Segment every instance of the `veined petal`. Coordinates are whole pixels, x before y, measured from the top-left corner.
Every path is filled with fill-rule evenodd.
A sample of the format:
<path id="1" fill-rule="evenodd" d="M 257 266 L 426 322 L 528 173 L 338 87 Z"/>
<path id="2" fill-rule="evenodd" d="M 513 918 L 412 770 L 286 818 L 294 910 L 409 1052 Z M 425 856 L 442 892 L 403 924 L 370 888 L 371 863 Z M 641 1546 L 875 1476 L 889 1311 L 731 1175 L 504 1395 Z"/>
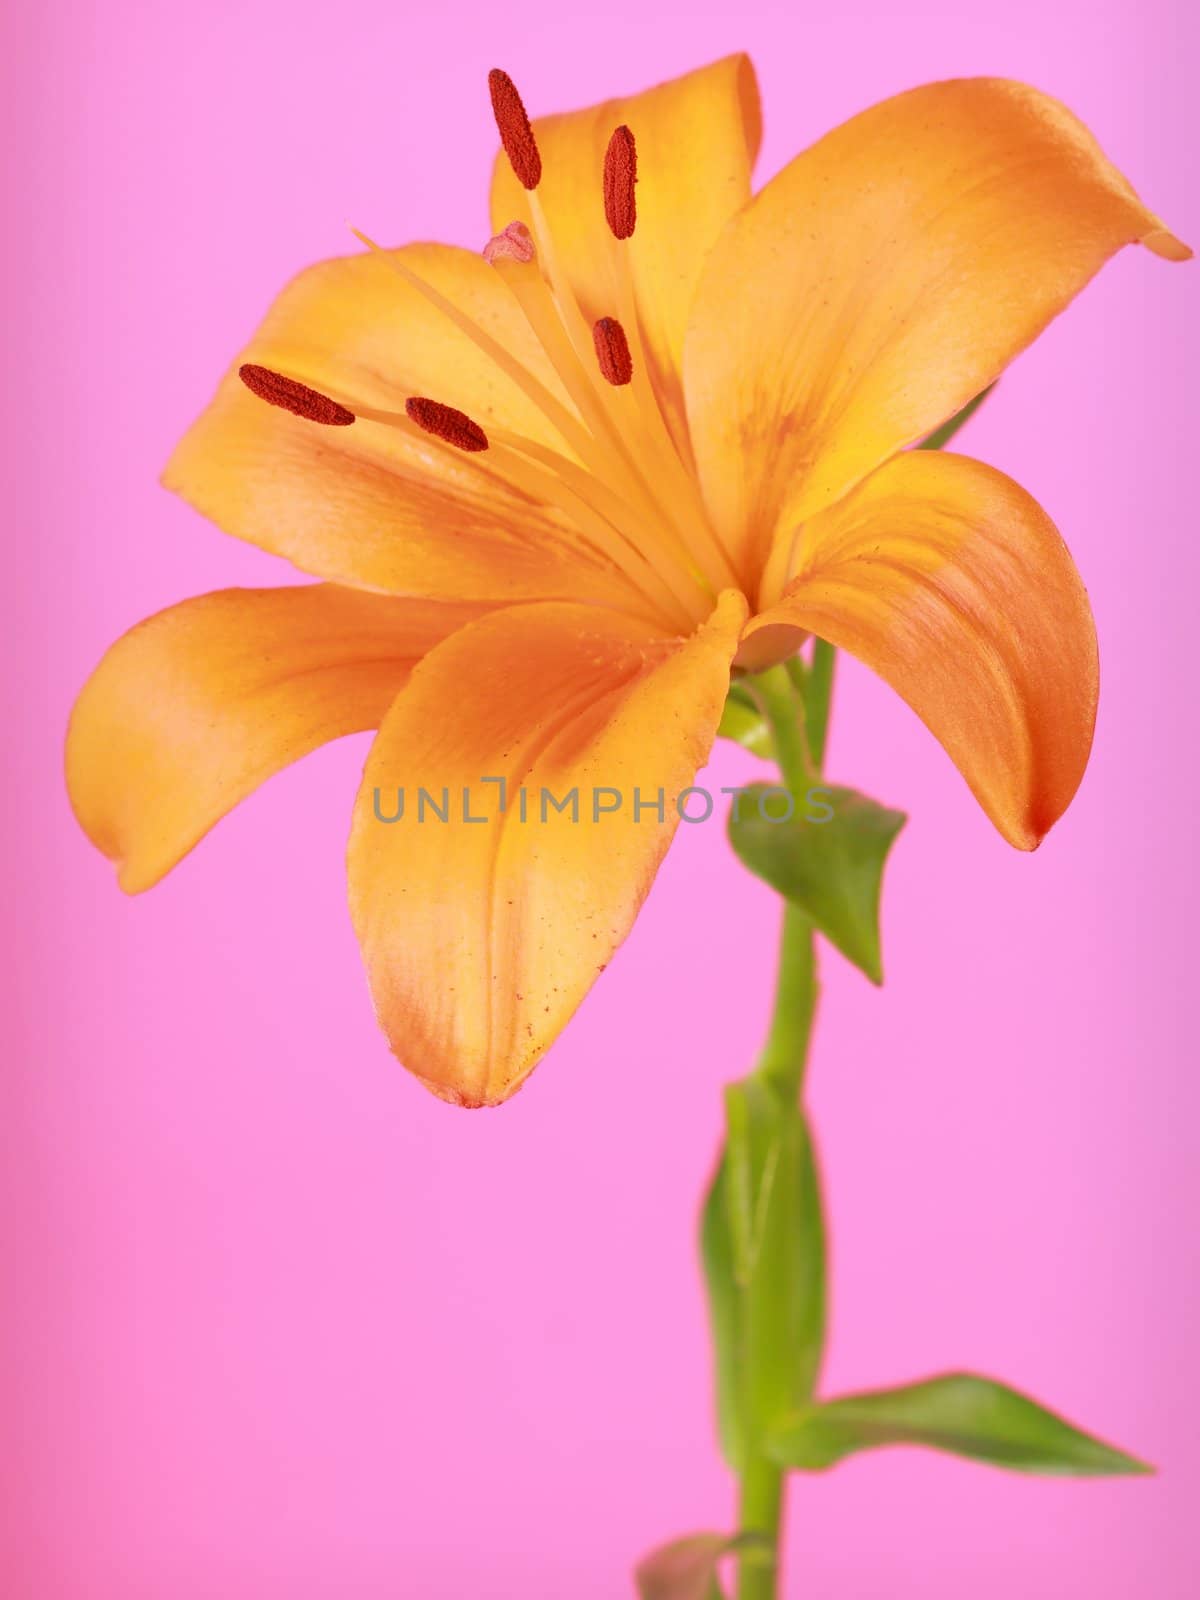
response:
<path id="1" fill-rule="evenodd" d="M 749 58 L 739 53 L 639 94 L 614 99 L 583 110 L 540 118 L 533 123 L 544 166 L 538 192 L 564 269 L 589 320 L 622 313 L 618 277 L 624 260 L 632 273 L 639 319 L 660 392 L 682 412 L 679 371 L 689 307 L 706 254 L 728 220 L 749 199 L 751 173 L 761 139 L 761 113 L 756 76 Z M 621 124 L 630 127 L 637 145 L 637 226 L 632 238 L 620 244 L 605 221 L 602 183 L 606 148 L 613 131 Z M 531 221 L 527 197 L 501 153 L 492 179 L 492 219 L 497 231 L 512 220 Z"/>
<path id="2" fill-rule="evenodd" d="M 693 308 L 684 359 L 688 412 L 706 497 L 727 541 L 739 539 L 749 570 L 760 571 L 771 539 L 831 503 L 896 451 L 934 429 L 993 380 L 1123 245 L 1137 241 L 1173 261 L 1191 254 L 1143 204 L 1082 124 L 1059 103 L 1023 85 L 995 78 L 936 83 L 889 99 L 842 125 L 794 160 L 729 224 L 709 259 Z"/>
<path id="3" fill-rule="evenodd" d="M 1081 779 L 1091 747 L 1098 691 L 1097 645 L 1088 598 L 1070 555 L 1046 513 L 1017 484 L 989 466 L 961 456 L 911 451 L 888 462 L 842 502 L 804 526 L 799 573 L 782 600 L 748 625 L 739 662 L 753 669 L 779 658 L 810 632 L 848 650 L 891 684 L 940 740 L 1000 833 L 1017 848 L 1033 849 L 1070 803 Z"/>
<path id="4" fill-rule="evenodd" d="M 429 397 L 463 411 L 483 427 L 497 426 L 569 453 L 543 413 L 501 369 L 383 258 L 399 260 L 467 314 L 559 399 L 562 389 L 510 295 L 491 266 L 470 252 L 441 245 L 412 245 L 396 251 L 331 260 L 304 271 L 286 287 L 222 382 L 213 402 L 179 443 L 162 480 L 227 532 L 286 558 L 305 571 L 352 586 L 444 600 L 499 601 L 544 597 L 613 600 L 616 589 L 606 566 L 582 560 L 563 536 L 563 518 L 510 483 L 494 452 L 462 453 L 408 424 L 394 427 L 363 419 L 348 427 L 322 427 L 262 402 L 238 379 L 240 364 L 258 364 L 299 380 L 353 409 L 356 403 L 403 414 L 406 397 Z"/>
<path id="5" fill-rule="evenodd" d="M 674 800 L 707 757 L 722 710 L 745 601 L 733 592 L 723 597 L 708 623 L 688 639 L 668 641 L 613 613 L 548 603 L 496 612 L 446 641 L 423 661 L 380 730 L 367 763 L 349 848 L 350 905 L 379 1017 L 397 1057 L 438 1095 L 465 1105 L 497 1104 L 515 1091 L 568 1020 L 631 926 L 678 823 Z M 446 811 L 447 821 L 418 804 L 421 789 Z"/>
<path id="6" fill-rule="evenodd" d="M 94 844 L 117 865 L 120 885 L 130 893 L 147 889 L 162 878 L 221 817 L 274 773 L 330 739 L 378 726 L 418 660 L 456 628 L 480 615 L 480 608 L 407 601 L 323 585 L 258 590 L 233 588 L 188 600 L 141 622 L 109 649 L 79 696 L 70 721 L 66 752 L 67 784 L 77 819 Z"/>

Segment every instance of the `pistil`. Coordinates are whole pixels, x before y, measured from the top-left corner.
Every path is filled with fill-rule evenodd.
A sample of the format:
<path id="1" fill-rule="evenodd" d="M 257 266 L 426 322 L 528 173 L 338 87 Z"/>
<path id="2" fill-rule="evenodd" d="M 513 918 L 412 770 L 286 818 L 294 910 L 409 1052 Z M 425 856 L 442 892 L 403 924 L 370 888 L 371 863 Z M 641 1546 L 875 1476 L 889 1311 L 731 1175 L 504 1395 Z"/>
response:
<path id="1" fill-rule="evenodd" d="M 502 146 L 518 181 L 527 192 L 530 224 L 514 220 L 487 242 L 482 255 L 504 280 L 573 405 L 566 406 L 498 340 L 393 252 L 383 250 L 358 229 L 356 236 L 503 371 L 546 417 L 562 438 L 569 455 L 489 424 L 486 430 L 463 412 L 422 395 L 408 398 L 405 418 L 368 407 L 355 408 L 360 416 L 389 425 L 412 423 L 456 450 L 482 454 L 522 492 L 559 510 L 575 529 L 582 550 L 612 566 L 654 606 L 691 628 L 709 613 L 721 588 L 738 586 L 734 569 L 712 528 L 690 465 L 690 445 L 682 454 L 650 376 L 627 257 L 618 249 L 618 313 L 585 318 L 559 258 L 538 189 L 543 170 L 537 137 L 510 75 L 496 68 L 489 75 L 489 90 Z M 633 130 L 623 125 L 614 130 L 605 153 L 602 196 L 607 227 L 623 245 L 636 231 L 637 150 Z M 335 401 L 325 401 L 352 421 L 355 413 Z"/>

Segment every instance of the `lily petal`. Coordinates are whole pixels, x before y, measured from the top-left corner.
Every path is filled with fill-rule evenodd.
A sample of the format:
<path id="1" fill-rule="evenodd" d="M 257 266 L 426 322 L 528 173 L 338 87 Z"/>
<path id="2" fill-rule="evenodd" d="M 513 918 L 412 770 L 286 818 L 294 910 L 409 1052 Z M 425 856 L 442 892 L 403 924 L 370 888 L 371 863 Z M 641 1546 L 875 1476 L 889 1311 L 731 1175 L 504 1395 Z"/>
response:
<path id="1" fill-rule="evenodd" d="M 730 591 L 704 626 L 687 640 L 663 640 L 625 618 L 572 605 L 546 604 L 495 612 L 454 636 L 427 656 L 383 724 L 366 765 L 349 846 L 350 903 L 379 1017 L 395 1053 L 436 1095 L 469 1106 L 499 1103 L 516 1090 L 566 1023 L 631 927 L 677 825 L 676 797 L 706 759 L 719 721 L 746 602 Z M 417 807 L 421 788 L 449 813 L 447 821 Z M 579 792 L 578 820 L 566 797 Z"/>
<path id="2" fill-rule="evenodd" d="M 632 274 L 639 319 L 660 395 L 683 417 L 679 374 L 689 307 L 707 253 L 730 217 L 749 199 L 751 174 L 761 139 L 761 110 L 755 70 L 747 55 L 736 54 L 636 95 L 614 99 L 583 110 L 536 119 L 533 125 L 544 164 L 538 192 L 562 266 L 589 321 L 621 314 L 620 276 L 626 261 Z M 606 149 L 612 132 L 623 124 L 633 132 L 637 151 L 636 230 L 626 243 L 617 242 L 606 224 L 602 184 Z M 495 230 L 514 220 L 532 223 L 527 197 L 502 153 L 493 176 L 491 211 Z"/>
<path id="3" fill-rule="evenodd" d="M 749 569 L 760 572 L 771 540 L 834 501 L 894 452 L 930 432 L 994 380 L 1121 246 L 1137 241 L 1172 261 L 1191 254 L 1141 202 L 1083 125 L 1061 104 L 1017 82 L 973 78 L 933 84 L 889 99 L 842 125 L 794 160 L 730 223 L 712 253 L 697 292 L 684 355 L 688 413 L 706 497 L 728 543 L 739 539 Z"/>
<path id="4" fill-rule="evenodd" d="M 939 739 L 1001 835 L 1018 848 L 1033 849 L 1067 807 L 1081 780 L 1091 747 L 1098 692 L 1097 644 L 1088 598 L 1070 555 L 1046 513 L 1017 484 L 989 466 L 962 456 L 911 451 L 888 462 L 839 504 L 802 529 L 800 572 L 781 601 L 749 624 L 738 663 L 754 669 L 791 652 L 807 631 L 847 649 L 892 685 Z"/>
<path id="5" fill-rule="evenodd" d="M 414 245 L 398 250 L 331 260 L 304 271 L 286 287 L 224 379 L 214 400 L 178 445 L 162 480 L 227 532 L 284 557 L 306 572 L 352 586 L 444 600 L 491 601 L 565 596 L 611 603 L 623 593 L 602 563 L 588 563 L 564 537 L 563 519 L 512 483 L 494 450 L 465 455 L 405 422 L 395 427 L 364 419 L 348 427 L 322 427 L 262 402 L 238 379 L 243 362 L 282 372 L 354 409 L 356 403 L 403 414 L 407 397 L 429 397 L 462 411 L 485 429 L 496 426 L 570 454 L 539 407 L 462 331 L 387 263 L 390 256 L 418 274 L 497 342 L 558 399 L 562 390 L 511 296 L 490 266 L 471 252 L 441 245 Z"/>
<path id="6" fill-rule="evenodd" d="M 257 590 L 231 589 L 193 598 L 141 622 L 111 647 L 79 695 L 69 726 L 66 751 L 67 784 L 77 819 L 94 844 L 117 865 L 120 886 L 132 894 L 155 885 L 220 818 L 273 774 L 330 739 L 378 726 L 418 660 L 456 628 L 480 615 L 478 608 L 405 601 L 324 585 Z"/>

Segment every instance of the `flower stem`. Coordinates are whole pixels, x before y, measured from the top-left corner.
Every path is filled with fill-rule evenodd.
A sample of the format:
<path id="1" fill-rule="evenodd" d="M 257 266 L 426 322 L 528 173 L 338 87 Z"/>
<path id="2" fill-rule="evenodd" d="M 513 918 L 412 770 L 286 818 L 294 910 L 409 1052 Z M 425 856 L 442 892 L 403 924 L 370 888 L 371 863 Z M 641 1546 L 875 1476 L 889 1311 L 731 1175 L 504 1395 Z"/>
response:
<path id="1" fill-rule="evenodd" d="M 799 907 L 789 903 L 784 907 L 775 1001 L 767 1039 L 757 1065 L 757 1072 L 785 1096 L 795 1100 L 801 1093 L 818 996 L 815 949 L 812 922 Z"/>
<path id="2" fill-rule="evenodd" d="M 774 1007 L 767 1038 L 755 1072 L 782 1097 L 793 1101 L 801 1097 L 819 993 L 813 923 L 797 905 L 785 902 Z M 826 739 L 835 654 L 823 644 L 810 669 L 793 674 L 781 665 L 757 676 L 749 685 L 771 729 L 776 757 L 785 785 L 797 796 L 818 778 Z M 749 1459 L 741 1476 L 739 1531 L 766 1536 L 766 1548 L 757 1541 L 747 1546 L 739 1562 L 737 1600 L 777 1600 L 784 1483 L 782 1471 L 763 1455 Z"/>
<path id="3" fill-rule="evenodd" d="M 750 1463 L 742 1478 L 739 1514 L 739 1528 L 742 1533 L 752 1532 L 764 1535 L 769 1541 L 769 1546 L 749 1544 L 739 1559 L 737 1600 L 777 1600 L 779 1530 L 783 1492 L 783 1473 L 769 1461 L 758 1459 Z"/>
<path id="4" fill-rule="evenodd" d="M 757 1067 L 757 1072 L 790 1099 L 800 1096 L 818 995 L 812 921 L 797 905 L 785 902 L 774 1009 L 767 1039 Z M 832 678 L 832 650 L 827 645 L 821 675 L 810 674 L 803 686 L 797 686 L 784 666 L 773 668 L 754 679 L 753 690 L 771 730 L 777 762 L 786 786 L 798 797 L 819 775 L 819 764 L 810 747 L 813 726 L 818 726 L 823 748 Z"/>
<path id="5" fill-rule="evenodd" d="M 778 665 L 749 680 L 749 687 L 757 700 L 770 727 L 777 761 L 786 784 L 794 790 L 802 790 L 815 777 L 815 768 L 810 751 L 806 724 L 812 713 L 806 706 L 804 691 L 797 688 L 785 666 Z M 823 734 L 828 715 L 827 702 L 823 709 L 818 703 L 812 708 L 821 714 L 812 718 L 814 724 L 821 722 Z M 826 680 L 827 688 L 833 682 L 831 669 Z"/>
<path id="6" fill-rule="evenodd" d="M 807 739 L 814 764 L 819 771 L 823 765 L 836 658 L 835 646 L 816 638 L 807 682 L 806 705 Z"/>

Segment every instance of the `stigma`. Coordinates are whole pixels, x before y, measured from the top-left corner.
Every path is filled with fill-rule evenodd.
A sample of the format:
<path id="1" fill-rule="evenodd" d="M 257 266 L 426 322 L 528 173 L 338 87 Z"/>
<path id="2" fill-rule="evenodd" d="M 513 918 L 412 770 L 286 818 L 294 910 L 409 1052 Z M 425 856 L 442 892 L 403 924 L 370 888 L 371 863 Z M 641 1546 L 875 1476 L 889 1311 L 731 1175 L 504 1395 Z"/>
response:
<path id="1" fill-rule="evenodd" d="M 526 265 L 535 259 L 536 249 L 530 229 L 522 222 L 518 220 L 509 223 L 502 231 L 491 238 L 483 249 L 483 257 L 490 265 L 501 259 L 514 260 Z"/>

